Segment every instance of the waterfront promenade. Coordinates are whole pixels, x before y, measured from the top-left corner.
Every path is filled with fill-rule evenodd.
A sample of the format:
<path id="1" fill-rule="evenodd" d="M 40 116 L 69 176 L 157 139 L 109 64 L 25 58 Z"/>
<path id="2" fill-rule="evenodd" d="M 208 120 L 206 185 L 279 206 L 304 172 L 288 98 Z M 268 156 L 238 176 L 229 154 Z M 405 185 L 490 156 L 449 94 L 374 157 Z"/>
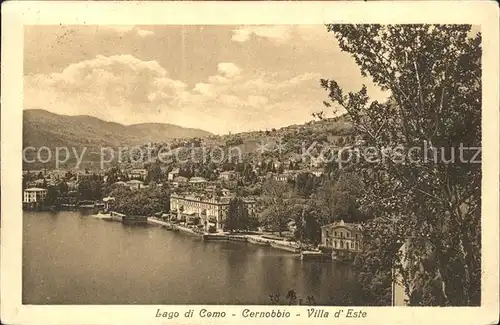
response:
<path id="1" fill-rule="evenodd" d="M 298 243 L 284 239 L 273 238 L 273 235 L 264 233 L 232 233 L 228 232 L 214 233 L 209 233 L 203 232 L 195 228 L 171 223 L 155 217 L 148 217 L 147 219 L 149 224 L 157 225 L 163 227 L 172 227 L 173 230 L 176 230 L 187 234 L 201 236 L 206 241 L 230 241 L 245 242 L 256 245 L 267 246 L 286 251 L 296 253 L 300 253 L 302 247 Z"/>

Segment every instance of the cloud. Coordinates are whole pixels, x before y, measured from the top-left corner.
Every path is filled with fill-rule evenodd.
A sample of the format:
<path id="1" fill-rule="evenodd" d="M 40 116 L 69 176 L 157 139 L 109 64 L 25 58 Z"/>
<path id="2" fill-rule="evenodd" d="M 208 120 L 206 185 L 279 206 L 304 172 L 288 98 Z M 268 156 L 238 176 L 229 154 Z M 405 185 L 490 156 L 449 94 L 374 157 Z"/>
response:
<path id="1" fill-rule="evenodd" d="M 198 92 L 203 95 L 210 96 L 211 96 L 215 95 L 214 88 L 211 84 L 205 83 L 197 83 L 193 89 L 194 91 Z"/>
<path id="2" fill-rule="evenodd" d="M 269 26 L 246 26 L 233 30 L 232 40 L 238 42 L 245 42 L 249 40 L 252 35 L 273 40 L 279 42 L 283 42 L 289 39 L 291 35 L 291 28 L 288 26 L 274 25 Z"/>
<path id="3" fill-rule="evenodd" d="M 228 62 L 222 62 L 218 64 L 218 71 L 224 75 L 224 77 L 232 78 L 239 75 L 241 73 L 241 69 L 236 65 L 234 63 Z"/>
<path id="4" fill-rule="evenodd" d="M 155 61 L 142 61 L 131 55 L 125 55 L 105 56 L 99 55 L 93 59 L 69 65 L 61 73 L 28 75 L 24 77 L 25 95 L 25 108 L 43 108 L 61 114 L 90 114 L 101 118 L 119 121 L 126 123 L 134 121 L 136 114 L 147 113 L 154 109 L 152 102 L 176 100 L 187 86 L 182 81 L 170 79 L 166 70 Z"/>
<path id="5" fill-rule="evenodd" d="M 143 29 L 134 25 L 103 25 L 105 26 L 100 26 L 100 28 L 117 33 L 121 35 L 129 34 L 132 33 L 137 35 L 141 37 L 146 37 L 154 35 L 154 32 L 150 30 Z"/>
<path id="6" fill-rule="evenodd" d="M 125 33 L 130 31 L 134 29 L 136 27 L 133 25 L 103 25 L 105 26 L 101 26 L 101 28 L 108 29 L 114 31 L 118 33 Z"/>
<path id="7" fill-rule="evenodd" d="M 24 108 L 42 108 L 60 114 L 78 115 L 84 114 L 125 124 L 148 122 L 163 122 L 204 129 L 215 133 L 240 132 L 252 129 L 259 130 L 304 122 L 311 119 L 311 113 L 322 109 L 322 102 L 326 97 L 326 93 L 318 85 L 320 74 L 309 72 L 295 74 L 289 71 L 278 73 L 255 69 L 244 69 L 231 62 L 216 63 L 217 73 L 203 80 L 199 80 L 191 86 L 180 80 L 170 77 L 168 71 L 156 61 L 143 61 L 131 55 L 121 55 L 107 56 L 99 55 L 94 58 L 69 65 L 59 73 L 24 75 Z"/>

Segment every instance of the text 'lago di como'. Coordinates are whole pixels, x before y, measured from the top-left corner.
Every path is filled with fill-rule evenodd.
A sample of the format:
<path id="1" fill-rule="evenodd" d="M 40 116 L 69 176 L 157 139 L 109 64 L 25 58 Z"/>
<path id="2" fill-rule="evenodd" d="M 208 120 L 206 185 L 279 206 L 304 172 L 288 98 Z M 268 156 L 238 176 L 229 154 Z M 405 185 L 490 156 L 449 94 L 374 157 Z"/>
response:
<path id="1" fill-rule="evenodd" d="M 293 312 L 284 308 L 282 309 L 262 310 L 250 308 L 243 309 L 239 312 L 229 312 L 223 309 L 211 309 L 203 308 L 198 310 L 190 309 L 184 312 L 177 311 L 157 309 L 155 317 L 163 319 L 194 318 L 217 318 L 240 317 L 252 319 L 255 318 L 274 318 L 278 319 L 298 317 L 317 318 L 367 318 L 367 312 L 362 309 L 352 308 L 336 309 L 332 310 L 328 308 L 308 308 L 303 311 L 295 311 Z"/>

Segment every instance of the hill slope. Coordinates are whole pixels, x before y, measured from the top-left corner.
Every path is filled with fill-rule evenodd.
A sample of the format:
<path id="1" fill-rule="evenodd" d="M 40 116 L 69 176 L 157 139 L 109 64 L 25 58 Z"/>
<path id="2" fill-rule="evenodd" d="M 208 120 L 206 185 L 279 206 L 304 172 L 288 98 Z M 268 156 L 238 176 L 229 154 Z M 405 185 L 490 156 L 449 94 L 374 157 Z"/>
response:
<path id="1" fill-rule="evenodd" d="M 201 137 L 212 135 L 209 132 L 197 129 L 184 128 L 173 124 L 151 123 L 133 125 L 127 126 L 117 123 L 104 121 L 95 117 L 87 116 L 70 116 L 60 115 L 37 109 L 38 110 L 25 110 L 23 116 L 23 147 L 32 146 L 36 147 L 45 146 L 52 148 L 59 146 L 78 147 L 87 146 L 91 147 L 108 146 L 132 146 L 146 143 L 163 141 L 167 139 Z"/>
<path id="2" fill-rule="evenodd" d="M 238 146 L 241 152 L 247 154 L 257 152 L 259 146 L 262 142 L 271 143 L 282 142 L 287 146 L 282 158 L 299 154 L 304 143 L 310 144 L 315 141 L 319 143 L 342 144 L 337 141 L 351 135 L 353 130 L 351 124 L 346 116 L 341 116 L 320 121 L 311 121 L 304 124 L 287 126 L 274 130 L 246 132 L 236 134 L 220 135 L 213 135 L 209 132 L 198 129 L 186 128 L 171 124 L 153 123 L 146 123 L 126 126 L 118 123 L 105 121 L 89 116 L 68 116 L 55 114 L 44 110 L 25 110 L 23 124 L 23 148 L 30 146 L 37 148 L 44 146 L 51 148 L 53 155 L 56 147 L 65 147 L 69 149 L 71 158 L 67 163 L 72 166 L 76 161 L 75 155 L 81 156 L 84 146 L 86 149 L 84 163 L 89 163 L 79 168 L 100 165 L 100 147 L 128 147 L 143 146 L 148 143 L 165 144 L 176 138 L 188 139 L 185 143 L 190 143 L 189 138 L 204 138 L 204 143 L 209 147 L 215 146 L 224 148 Z M 54 156 L 50 164 L 24 164 L 25 169 L 32 169 L 51 166 L 54 162 Z M 32 161 L 36 153 L 32 151 L 26 156 Z M 72 152 L 72 147 L 76 149 L 76 153 Z"/>
<path id="3" fill-rule="evenodd" d="M 174 124 L 151 123 L 132 125 L 126 126 L 118 123 L 105 121 L 89 116 L 72 116 L 60 115 L 39 109 L 23 111 L 23 148 L 32 147 L 39 148 L 43 146 L 50 148 L 53 154 L 56 147 L 67 147 L 70 153 L 74 147 L 80 154 L 85 146 L 90 154 L 85 157 L 95 162 L 100 160 L 96 154 L 100 152 L 100 147 L 131 147 L 150 142 L 160 142 L 176 138 L 188 138 L 208 136 L 212 134 L 204 130 L 185 128 Z M 28 160 L 33 160 L 37 154 L 31 151 L 27 155 Z M 32 163 L 30 169 L 39 168 L 44 164 Z M 46 159 L 48 155 L 43 155 L 41 159 Z M 71 159 L 68 163 L 72 163 L 75 159 Z M 48 165 L 53 165 L 53 159 Z M 27 169 L 27 163 L 23 163 Z"/>

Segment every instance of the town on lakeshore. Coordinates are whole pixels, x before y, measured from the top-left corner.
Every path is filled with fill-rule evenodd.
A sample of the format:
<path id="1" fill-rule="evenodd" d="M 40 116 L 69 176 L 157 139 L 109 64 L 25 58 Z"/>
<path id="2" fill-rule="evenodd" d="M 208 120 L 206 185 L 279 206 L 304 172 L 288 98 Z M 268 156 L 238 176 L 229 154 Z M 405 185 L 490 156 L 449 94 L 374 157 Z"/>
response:
<path id="1" fill-rule="evenodd" d="M 481 144 L 481 35 L 476 25 L 365 25 L 333 24 L 304 26 L 132 26 L 120 29 L 112 26 L 38 26 L 25 28 L 26 53 L 24 82 L 22 202 L 23 210 L 23 304 L 142 304 L 364 306 L 481 306 Z M 324 309 L 309 307 L 308 318 L 338 317 Z M 343 308 L 345 317 L 366 318 L 364 310 Z M 173 316 L 158 309 L 159 318 Z M 81 41 L 89 50 L 83 54 Z M 197 54 L 202 47 L 206 57 Z"/>
<path id="2" fill-rule="evenodd" d="M 27 170 L 23 172 L 23 205 L 26 210 L 91 210 L 98 218 L 136 224 L 147 223 L 163 226 L 168 230 L 174 230 L 201 236 L 206 240 L 227 240 L 247 242 L 258 245 L 266 245 L 279 249 L 302 254 L 301 259 L 330 259 L 352 261 L 362 247 L 361 219 L 354 219 L 347 210 L 341 213 L 339 218 L 328 220 L 323 224 L 307 222 L 307 214 L 316 213 L 317 206 L 309 206 L 318 203 L 309 202 L 306 198 L 319 184 L 327 184 L 329 179 L 317 161 L 308 165 L 295 160 L 275 161 L 270 158 L 256 162 L 224 163 L 209 170 L 202 165 L 180 165 L 172 164 L 164 166 L 156 162 L 129 169 L 112 167 L 107 172 L 68 170 Z M 291 187 L 289 197 L 280 197 L 280 202 L 267 203 L 266 199 L 277 200 L 268 194 L 277 191 L 282 195 Z M 311 191 L 303 195 L 291 196 L 294 191 L 300 192 Z M 277 203 L 285 211 L 274 212 Z M 346 208 L 354 210 L 354 205 Z"/>

